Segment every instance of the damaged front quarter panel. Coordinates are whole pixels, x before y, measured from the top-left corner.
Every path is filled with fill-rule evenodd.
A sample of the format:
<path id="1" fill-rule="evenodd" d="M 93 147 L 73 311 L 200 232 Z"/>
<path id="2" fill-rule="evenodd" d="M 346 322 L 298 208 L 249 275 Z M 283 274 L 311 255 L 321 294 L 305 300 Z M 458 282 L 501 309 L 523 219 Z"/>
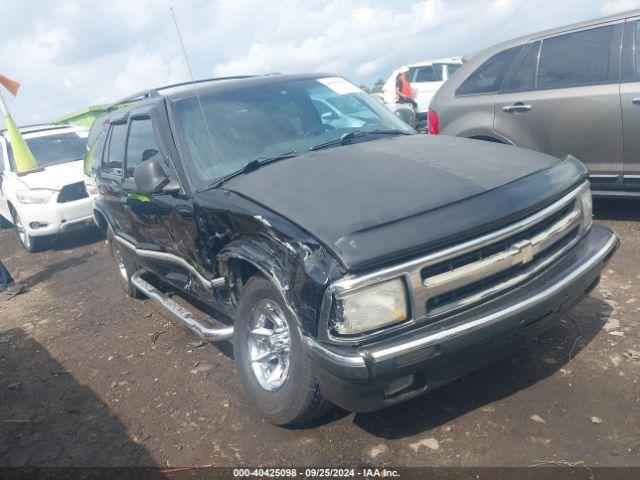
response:
<path id="1" fill-rule="evenodd" d="M 235 311 L 244 283 L 252 275 L 257 273 L 267 278 L 278 288 L 291 311 L 298 320 L 303 333 L 317 336 L 318 313 L 327 285 L 345 274 L 346 270 L 323 245 L 307 232 L 273 212 L 237 194 L 219 189 L 197 193 L 195 200 L 200 237 L 197 243 L 201 258 L 219 275 L 227 278 L 227 288 L 216 293 L 216 303 L 232 315 Z"/>

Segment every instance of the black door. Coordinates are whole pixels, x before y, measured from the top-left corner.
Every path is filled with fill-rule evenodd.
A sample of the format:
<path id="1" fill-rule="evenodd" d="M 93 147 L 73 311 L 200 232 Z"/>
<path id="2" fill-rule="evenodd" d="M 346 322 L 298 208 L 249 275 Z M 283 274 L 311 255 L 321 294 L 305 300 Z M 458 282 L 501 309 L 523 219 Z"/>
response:
<path id="1" fill-rule="evenodd" d="M 123 170 L 127 129 L 127 119 L 123 118 L 112 122 L 109 131 L 106 148 L 102 160 L 102 166 L 99 174 L 101 178 L 100 184 L 100 201 L 104 203 L 107 211 L 111 216 L 111 220 L 116 233 L 130 240 L 132 231 L 127 207 L 128 196 L 123 177 Z"/>
<path id="2" fill-rule="evenodd" d="M 207 279 L 205 268 L 199 261 L 196 249 L 198 234 L 191 197 L 183 191 L 178 194 L 164 194 L 145 196 L 136 192 L 133 178 L 135 167 L 143 161 L 153 158 L 158 159 L 169 177 L 179 179 L 169 159 L 157 128 L 154 109 L 135 113 L 130 117 L 124 172 L 124 182 L 130 193 L 128 199 L 129 215 L 134 237 L 140 253 L 139 257 L 144 266 L 168 282 L 183 290 L 200 291 L 204 285 L 200 279 Z"/>

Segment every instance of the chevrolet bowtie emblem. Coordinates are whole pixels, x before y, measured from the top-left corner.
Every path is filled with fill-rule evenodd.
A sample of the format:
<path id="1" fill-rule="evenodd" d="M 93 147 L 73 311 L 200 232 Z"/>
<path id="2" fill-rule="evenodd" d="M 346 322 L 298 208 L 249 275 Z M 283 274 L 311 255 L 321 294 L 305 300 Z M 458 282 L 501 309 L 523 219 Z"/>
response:
<path id="1" fill-rule="evenodd" d="M 533 244 L 528 240 L 523 240 L 513 244 L 511 248 L 515 251 L 512 260 L 512 265 L 524 265 L 532 261 L 535 253 L 534 251 Z"/>

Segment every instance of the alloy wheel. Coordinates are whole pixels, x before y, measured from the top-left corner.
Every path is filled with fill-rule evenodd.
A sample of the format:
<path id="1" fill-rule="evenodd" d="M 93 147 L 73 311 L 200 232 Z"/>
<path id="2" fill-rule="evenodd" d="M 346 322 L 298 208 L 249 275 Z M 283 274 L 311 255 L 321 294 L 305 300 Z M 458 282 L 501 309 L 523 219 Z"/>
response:
<path id="1" fill-rule="evenodd" d="M 247 344 L 251 368 L 258 382 L 263 389 L 272 392 L 282 387 L 288 378 L 291 353 L 291 341 L 289 327 L 284 314 L 278 305 L 267 299 L 263 299 L 256 304 L 252 310 L 249 325 L 249 335 L 247 339 Z"/>

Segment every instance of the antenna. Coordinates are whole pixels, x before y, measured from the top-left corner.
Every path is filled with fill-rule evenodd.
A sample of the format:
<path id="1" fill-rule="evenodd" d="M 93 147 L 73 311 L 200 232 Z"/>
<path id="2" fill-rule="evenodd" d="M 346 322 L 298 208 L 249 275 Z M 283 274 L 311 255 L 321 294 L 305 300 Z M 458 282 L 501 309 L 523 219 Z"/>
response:
<path id="1" fill-rule="evenodd" d="M 207 132 L 207 137 L 209 141 L 212 152 L 216 158 L 218 157 L 211 135 L 211 131 L 206 117 L 199 93 L 196 80 L 195 80 L 181 33 L 177 20 L 173 6 L 169 6 L 177 33 L 179 41 L 189 72 L 195 94 Z M 222 174 L 222 170 L 219 163 L 216 160 L 215 164 L 221 176 Z"/>

